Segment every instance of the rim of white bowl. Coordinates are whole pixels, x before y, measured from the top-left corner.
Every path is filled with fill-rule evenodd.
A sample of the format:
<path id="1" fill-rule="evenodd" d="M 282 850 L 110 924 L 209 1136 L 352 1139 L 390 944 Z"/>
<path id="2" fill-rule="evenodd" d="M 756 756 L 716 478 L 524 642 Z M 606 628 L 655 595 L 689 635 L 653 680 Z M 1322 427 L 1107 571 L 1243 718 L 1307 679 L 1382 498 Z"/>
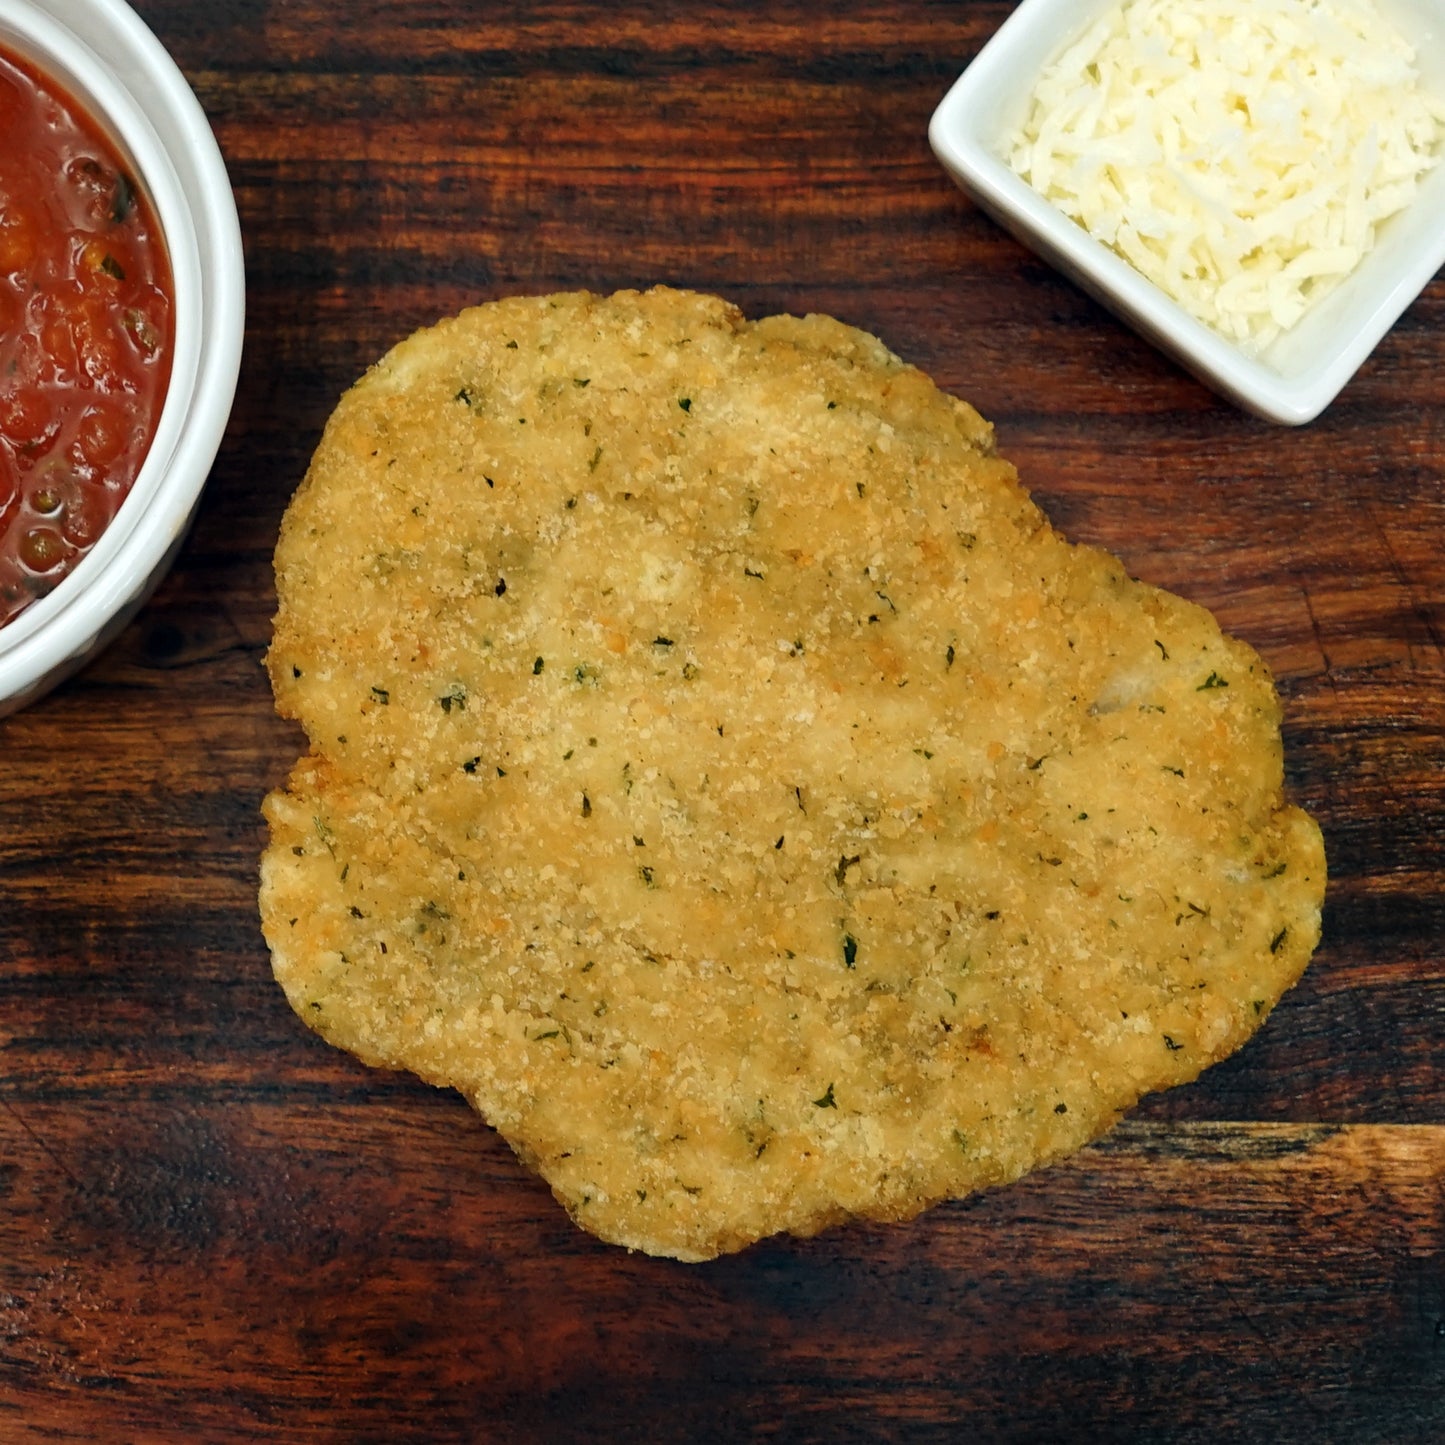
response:
<path id="1" fill-rule="evenodd" d="M 238 378 L 244 327 L 244 266 L 234 194 L 213 132 L 189 84 L 159 41 L 123 0 L 10 0 L 0 18 L 0 43 L 35 64 L 63 87 L 112 134 L 155 209 L 168 251 L 174 286 L 175 349 L 170 378 L 155 437 L 129 494 L 97 542 L 50 594 L 37 600 L 0 629 L 0 701 L 43 689 L 50 674 L 84 658 L 111 620 L 144 597 L 188 527 L 228 423 Z"/>

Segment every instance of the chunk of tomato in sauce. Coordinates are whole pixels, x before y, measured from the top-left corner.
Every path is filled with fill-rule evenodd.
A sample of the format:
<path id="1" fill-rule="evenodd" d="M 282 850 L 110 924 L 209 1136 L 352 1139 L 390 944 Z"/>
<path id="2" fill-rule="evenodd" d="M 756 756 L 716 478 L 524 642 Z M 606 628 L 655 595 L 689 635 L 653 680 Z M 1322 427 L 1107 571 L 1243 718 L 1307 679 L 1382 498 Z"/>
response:
<path id="1" fill-rule="evenodd" d="M 0 626 L 54 587 L 94 545 L 129 493 L 155 435 L 170 374 L 173 343 L 173 281 L 163 238 L 152 208 L 101 126 L 72 97 L 23 58 L 0 49 L 0 331 Z"/>

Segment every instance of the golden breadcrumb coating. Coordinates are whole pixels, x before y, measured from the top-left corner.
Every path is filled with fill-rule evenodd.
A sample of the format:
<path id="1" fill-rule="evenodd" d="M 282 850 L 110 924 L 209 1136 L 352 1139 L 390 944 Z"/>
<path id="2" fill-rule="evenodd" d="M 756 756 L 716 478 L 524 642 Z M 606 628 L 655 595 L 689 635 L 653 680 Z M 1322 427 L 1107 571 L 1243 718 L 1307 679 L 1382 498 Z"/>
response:
<path id="1" fill-rule="evenodd" d="M 850 1216 L 890 1221 L 1020 1175 L 1093 1139 L 1147 1092 L 1188 1080 L 1242 1044 L 1304 967 L 1317 941 L 1325 871 L 1318 828 L 1283 799 L 1278 704 L 1265 666 L 1199 607 L 1131 579 L 1113 557 L 1058 537 L 1021 488 L 981 418 L 867 335 L 824 316 L 749 321 L 716 297 L 664 291 L 513 299 L 471 309 L 400 344 L 343 398 L 285 519 L 275 561 L 280 603 L 268 662 L 279 710 L 304 724 L 311 751 L 270 798 L 260 906 L 278 980 L 307 1024 L 362 1059 L 459 1089 L 546 1180 L 577 1222 L 610 1242 L 696 1261 L 782 1230 L 805 1235 Z"/>

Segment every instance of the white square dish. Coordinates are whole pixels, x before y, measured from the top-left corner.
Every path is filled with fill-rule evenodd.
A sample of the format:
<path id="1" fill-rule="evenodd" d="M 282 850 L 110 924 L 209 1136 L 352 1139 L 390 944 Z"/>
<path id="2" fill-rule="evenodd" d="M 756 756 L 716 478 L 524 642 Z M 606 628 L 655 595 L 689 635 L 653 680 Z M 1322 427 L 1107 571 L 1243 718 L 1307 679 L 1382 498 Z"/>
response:
<path id="1" fill-rule="evenodd" d="M 1037 80 L 1045 65 L 1117 0 L 1023 0 L 940 102 L 928 129 L 933 151 L 961 188 L 990 216 L 1211 388 L 1258 416 L 1292 426 L 1312 421 L 1332 402 L 1390 328 L 1445 263 L 1445 159 L 1424 175 L 1414 202 L 1379 226 L 1374 246 L 1348 277 L 1290 329 L 1253 356 L 1196 319 L 1111 249 L 1096 240 L 1014 173 L 1005 159 L 1006 140 L 1022 123 Z M 1445 95 L 1445 0 L 1382 0 L 1381 9 L 1414 46 L 1422 80 L 1436 95 Z"/>

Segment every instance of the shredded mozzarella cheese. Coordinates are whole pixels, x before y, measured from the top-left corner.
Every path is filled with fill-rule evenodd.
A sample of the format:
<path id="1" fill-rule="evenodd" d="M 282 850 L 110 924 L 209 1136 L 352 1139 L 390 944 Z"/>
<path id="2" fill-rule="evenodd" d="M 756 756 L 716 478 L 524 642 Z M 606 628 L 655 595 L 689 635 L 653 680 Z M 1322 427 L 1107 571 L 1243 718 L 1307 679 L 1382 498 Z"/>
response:
<path id="1" fill-rule="evenodd" d="M 1024 126 L 1010 141 L 1008 159 L 1014 171 L 1096 238 L 1110 246 L 1195 316 L 1253 353 L 1267 345 L 1353 270 L 1374 243 L 1376 225 L 1411 202 L 1421 176 L 1437 162 L 1445 129 L 1445 105 L 1420 86 L 1413 50 L 1367 0 L 1124 0 L 1068 48 L 1041 76 Z"/>

